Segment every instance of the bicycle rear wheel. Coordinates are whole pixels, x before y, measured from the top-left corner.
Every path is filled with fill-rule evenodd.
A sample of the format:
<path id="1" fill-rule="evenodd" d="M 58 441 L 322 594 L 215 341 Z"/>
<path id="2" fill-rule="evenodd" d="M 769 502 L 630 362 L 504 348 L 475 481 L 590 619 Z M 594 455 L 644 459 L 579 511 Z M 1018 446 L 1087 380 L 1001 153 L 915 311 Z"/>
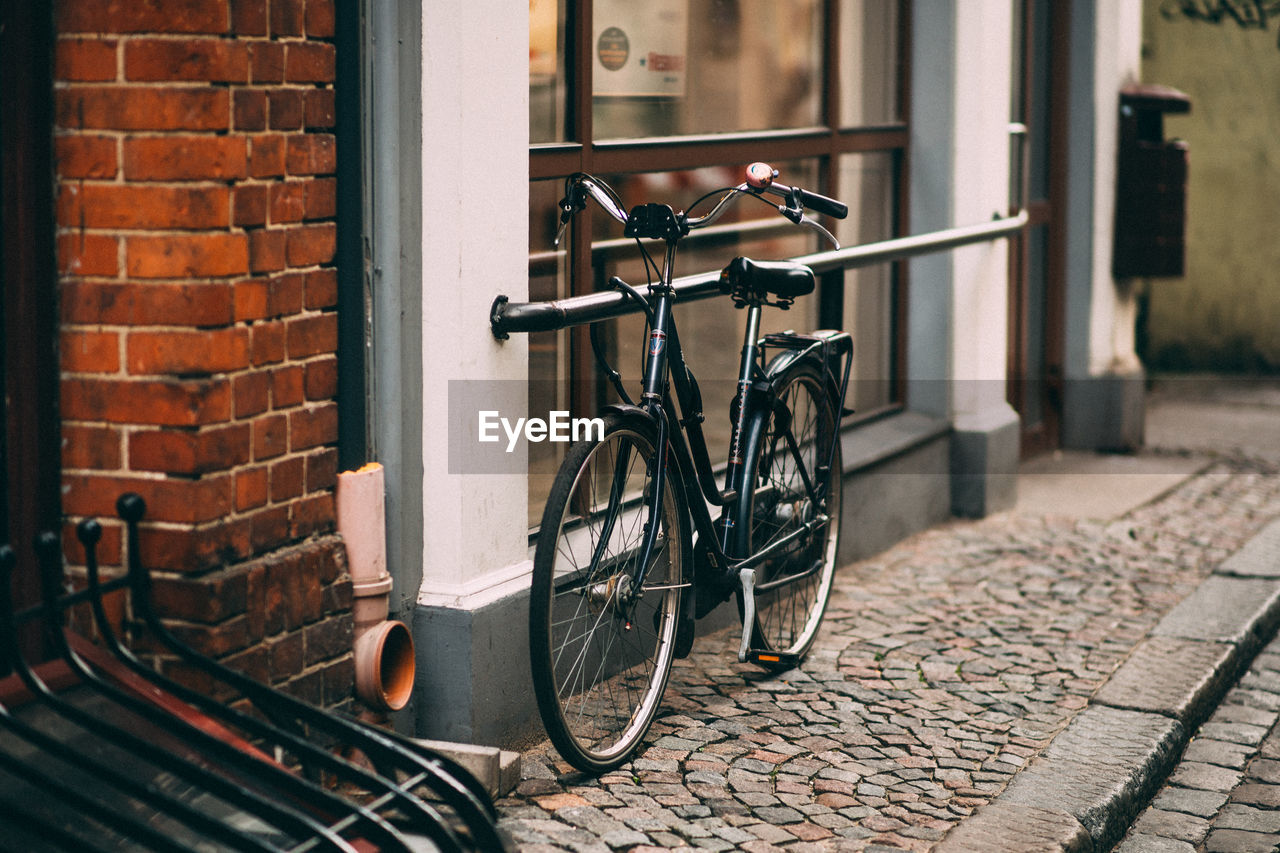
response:
<path id="1" fill-rule="evenodd" d="M 532 677 L 540 713 L 547 732 L 560 754 L 581 771 L 600 773 L 627 762 L 645 734 L 659 706 L 671 667 L 684 582 L 684 557 L 687 552 L 687 515 L 674 462 L 667 466 L 658 530 L 640 592 L 632 592 L 632 581 L 640 568 L 656 454 L 653 426 L 639 417 L 607 416 L 603 440 L 573 444 L 558 473 L 546 504 L 535 551 L 529 625 Z"/>
<path id="2" fill-rule="evenodd" d="M 842 464 L 836 408 L 818 365 L 807 361 L 790 367 L 779 384 L 773 409 L 758 415 L 762 420 L 749 433 L 743 482 L 749 486 L 740 504 L 737 525 L 743 554 L 755 554 L 824 514 L 829 519 L 756 568 L 757 587 L 788 578 L 795 578 L 776 587 L 757 591 L 753 648 L 782 653 L 792 659 L 802 656 L 810 649 L 824 616 L 836 566 L 842 494 Z"/>

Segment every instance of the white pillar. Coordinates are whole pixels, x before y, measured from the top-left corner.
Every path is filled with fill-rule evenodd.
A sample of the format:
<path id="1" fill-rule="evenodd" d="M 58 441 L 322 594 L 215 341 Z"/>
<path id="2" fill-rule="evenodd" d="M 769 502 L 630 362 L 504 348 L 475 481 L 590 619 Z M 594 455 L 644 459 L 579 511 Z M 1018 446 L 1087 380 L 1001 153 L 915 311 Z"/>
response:
<path id="1" fill-rule="evenodd" d="M 481 382 L 504 417 L 522 417 L 526 409 L 527 345 L 523 335 L 499 343 L 490 335 L 488 318 L 491 302 L 501 292 L 519 302 L 527 298 L 528 212 L 528 13 L 523 0 L 474 0 L 464 3 L 424 3 L 422 25 L 422 382 L 425 410 L 423 420 L 423 575 L 419 605 L 468 609 L 498 596 L 527 573 L 527 489 L 525 472 L 516 465 L 505 475 L 449 472 L 449 381 Z"/>

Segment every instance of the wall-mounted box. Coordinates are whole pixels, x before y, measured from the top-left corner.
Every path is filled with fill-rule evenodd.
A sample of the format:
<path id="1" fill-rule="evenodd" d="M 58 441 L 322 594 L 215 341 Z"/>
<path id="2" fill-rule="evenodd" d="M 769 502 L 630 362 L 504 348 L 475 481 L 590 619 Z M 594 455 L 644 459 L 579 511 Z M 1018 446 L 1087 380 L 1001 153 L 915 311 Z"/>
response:
<path id="1" fill-rule="evenodd" d="M 1188 148 L 1183 140 L 1164 140 L 1163 117 L 1166 113 L 1185 113 L 1190 111 L 1190 101 L 1187 95 L 1169 87 L 1135 83 L 1120 92 L 1120 124 L 1113 254 L 1113 275 L 1118 278 L 1183 276 L 1185 268 L 1185 249 Z"/>

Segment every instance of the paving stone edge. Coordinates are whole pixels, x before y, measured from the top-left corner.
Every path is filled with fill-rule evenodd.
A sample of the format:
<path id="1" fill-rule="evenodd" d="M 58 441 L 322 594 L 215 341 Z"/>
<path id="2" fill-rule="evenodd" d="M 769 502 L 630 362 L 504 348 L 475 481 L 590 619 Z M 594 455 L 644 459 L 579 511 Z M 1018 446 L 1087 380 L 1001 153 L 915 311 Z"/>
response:
<path id="1" fill-rule="evenodd" d="M 934 849 L 935 853 L 1059 851 L 1066 853 L 1104 853 L 1122 838 L 1129 825 L 1174 768 L 1190 738 L 1280 625 L 1280 523 L 1277 519 L 1219 565 L 1186 599 L 1168 613 L 1046 749 L 1016 774 L 1003 792 L 949 832 Z"/>

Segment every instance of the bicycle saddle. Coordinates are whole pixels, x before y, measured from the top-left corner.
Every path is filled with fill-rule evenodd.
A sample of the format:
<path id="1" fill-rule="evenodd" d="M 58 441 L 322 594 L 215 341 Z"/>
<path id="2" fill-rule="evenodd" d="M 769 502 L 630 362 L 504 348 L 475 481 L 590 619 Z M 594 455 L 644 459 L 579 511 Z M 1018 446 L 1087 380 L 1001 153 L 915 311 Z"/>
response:
<path id="1" fill-rule="evenodd" d="M 792 261 L 757 261 L 744 257 L 737 257 L 726 266 L 720 276 L 721 292 L 762 297 L 766 294 L 773 294 L 788 301 L 810 293 L 815 289 L 815 275 L 809 267 Z"/>

